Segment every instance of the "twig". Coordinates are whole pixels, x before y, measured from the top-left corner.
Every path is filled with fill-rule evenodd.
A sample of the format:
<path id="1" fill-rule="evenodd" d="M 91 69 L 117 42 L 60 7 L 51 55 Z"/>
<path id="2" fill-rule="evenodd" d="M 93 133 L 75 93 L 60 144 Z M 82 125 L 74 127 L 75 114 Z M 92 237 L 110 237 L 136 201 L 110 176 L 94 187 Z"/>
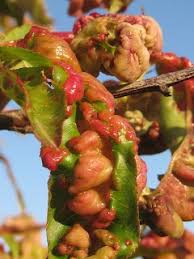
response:
<path id="1" fill-rule="evenodd" d="M 26 134 L 27 133 L 31 133 L 33 132 L 27 117 L 23 111 L 21 110 L 12 110 L 8 111 L 2 111 L 0 114 L 0 130 L 3 130 L 16 131 L 20 133 Z"/>
<path id="2" fill-rule="evenodd" d="M 135 83 L 129 84 L 124 84 L 119 86 L 125 86 L 117 90 L 113 89 L 111 91 L 115 98 L 123 97 L 124 96 L 138 94 L 146 92 L 151 92 L 156 91 L 160 92 L 166 96 L 170 95 L 168 87 L 173 86 L 178 83 L 188 79 L 194 78 L 194 67 L 173 72 L 164 74 L 159 76 L 144 80 L 133 82 Z"/>
<path id="3" fill-rule="evenodd" d="M 15 227 L 0 226 L 0 235 L 11 234 L 20 234 L 33 231 L 39 231 L 43 229 L 45 229 L 45 224 L 38 224 L 36 225 L 28 226 L 22 229 L 20 229 L 16 227 L 14 228 Z"/>
<path id="4" fill-rule="evenodd" d="M 2 153 L 1 155 L 0 153 L 0 159 L 3 163 L 5 165 L 7 174 L 10 181 L 15 192 L 17 198 L 21 213 L 24 213 L 25 209 L 25 204 L 23 196 L 21 191 L 20 190 L 19 186 L 18 186 L 14 175 L 11 167 L 9 162 Z"/>

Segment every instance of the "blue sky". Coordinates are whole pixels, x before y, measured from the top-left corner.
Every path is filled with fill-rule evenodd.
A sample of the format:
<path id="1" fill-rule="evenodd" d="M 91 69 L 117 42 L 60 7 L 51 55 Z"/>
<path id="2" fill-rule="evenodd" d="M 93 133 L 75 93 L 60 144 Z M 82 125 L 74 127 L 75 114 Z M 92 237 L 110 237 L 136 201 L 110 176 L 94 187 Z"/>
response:
<path id="1" fill-rule="evenodd" d="M 27 206 L 27 211 L 35 217 L 39 221 L 44 223 L 46 218 L 47 198 L 47 189 L 48 169 L 42 168 L 39 156 L 39 150 L 40 146 L 37 140 L 31 135 L 22 135 L 17 133 L 0 131 L 0 152 L 4 153 L 10 161 L 19 185 L 23 192 Z M 178 55 L 189 57 L 194 63 L 194 35 L 193 31 L 194 23 L 194 0 L 189 0 L 185 1 L 181 0 L 172 1 L 166 0 L 155 1 L 151 0 L 135 0 L 126 13 L 135 14 L 139 14 L 143 6 L 146 15 L 153 16 L 160 24 L 163 30 L 164 38 L 164 51 L 170 51 L 174 52 Z M 0 164 L 1 181 L 0 184 L 0 223 L 7 215 L 16 215 L 18 212 L 18 207 L 14 195 L 2 164 Z M 62 30 L 66 31 L 71 30 L 74 18 L 68 17 L 66 12 L 67 0 L 47 0 L 47 4 L 50 15 L 54 17 L 56 30 Z M 148 164 L 149 171 L 148 173 L 149 181 L 148 179 L 149 186 L 154 187 L 157 182 L 157 174 L 164 173 L 167 168 L 170 157 L 168 151 L 163 154 L 143 157 Z M 194 230 L 194 223 L 188 223 L 187 227 Z"/>

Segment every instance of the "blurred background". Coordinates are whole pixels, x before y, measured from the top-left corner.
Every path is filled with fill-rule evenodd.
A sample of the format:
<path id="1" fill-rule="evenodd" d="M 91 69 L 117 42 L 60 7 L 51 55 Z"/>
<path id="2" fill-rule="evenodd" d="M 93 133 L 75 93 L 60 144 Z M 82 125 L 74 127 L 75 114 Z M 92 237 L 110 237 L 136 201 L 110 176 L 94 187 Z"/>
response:
<path id="1" fill-rule="evenodd" d="M 40 145 L 33 135 L 24 135 L 12 132 L 0 131 L 0 153 L 3 153 L 10 162 L 15 176 L 24 196 L 27 207 L 27 212 L 35 217 L 37 221 L 42 223 L 46 222 L 47 204 L 47 182 L 49 174 L 48 170 L 42 167 L 41 161 L 39 155 Z M 194 35 L 193 31 L 194 21 L 194 0 L 189 0 L 185 1 L 181 0 L 171 1 L 165 0 L 161 1 L 147 0 L 135 0 L 126 11 L 126 13 L 133 14 L 140 14 L 143 10 L 146 15 L 153 16 L 159 23 L 162 28 L 164 36 L 164 51 L 171 51 L 180 56 L 184 56 L 189 57 L 194 63 Z M 1 175 L 0 188 L 0 225 L 6 217 L 12 215 L 16 215 L 19 211 L 15 196 L 5 171 L 4 165 L 0 162 L 0 171 Z M 53 25 L 56 31 L 71 31 L 75 18 L 67 16 L 67 12 L 68 0 L 46 0 L 48 14 L 55 20 Z M 154 187 L 158 184 L 157 177 L 158 174 L 162 174 L 166 171 L 170 158 L 170 152 L 167 151 L 157 155 L 143 157 L 148 166 L 148 183 L 149 187 Z M 194 223 L 190 222 L 186 224 L 187 229 L 194 230 Z M 13 102 L 7 107 L 14 108 L 17 107 Z M 154 72 L 151 72 L 148 77 L 154 76 Z M 45 235 L 43 232 L 44 242 L 46 242 Z"/>

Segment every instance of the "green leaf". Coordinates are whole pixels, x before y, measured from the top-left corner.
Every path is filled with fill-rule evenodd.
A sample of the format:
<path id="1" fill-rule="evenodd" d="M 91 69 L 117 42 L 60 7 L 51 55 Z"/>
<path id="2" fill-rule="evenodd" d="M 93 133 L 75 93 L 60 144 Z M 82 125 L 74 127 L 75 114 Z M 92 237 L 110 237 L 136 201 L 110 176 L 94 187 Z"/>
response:
<path id="1" fill-rule="evenodd" d="M 62 173 L 63 175 L 72 177 L 73 173 L 73 168 L 74 168 L 77 161 L 79 157 L 79 155 L 71 153 L 69 155 L 65 156 L 65 157 L 61 163 L 59 164 L 57 172 L 56 171 L 53 173 L 60 173 L 60 174 Z"/>
<path id="2" fill-rule="evenodd" d="M 15 28 L 6 34 L 3 40 L 3 42 L 14 41 L 19 40 L 24 38 L 30 30 L 31 29 L 31 25 L 27 24 L 25 24 L 23 25 Z"/>
<path id="3" fill-rule="evenodd" d="M 64 194 L 60 192 L 59 188 L 57 188 L 57 176 L 50 176 L 49 183 L 48 181 L 49 197 L 48 205 L 47 224 L 47 230 L 48 250 L 48 259 L 59 259 L 57 258 L 65 259 L 69 257 L 65 256 L 56 256 L 54 250 L 57 245 L 59 241 L 63 236 L 65 234 L 69 227 L 68 226 L 61 223 L 57 218 L 56 213 L 57 209 L 59 209 L 61 204 L 61 209 L 64 205 L 65 201 Z"/>
<path id="4" fill-rule="evenodd" d="M 52 62 L 47 58 L 37 53 L 27 49 L 14 47 L 1 46 L 0 49 L 0 57 L 1 61 L 13 62 L 15 60 L 23 60 L 27 62 L 33 67 L 48 67 L 52 66 Z"/>
<path id="5" fill-rule="evenodd" d="M 54 89 L 51 88 L 46 84 L 42 82 L 39 82 L 35 81 L 25 85 L 25 89 L 26 101 L 25 109 L 32 126 L 35 134 L 39 139 L 43 145 L 51 146 L 56 147 L 60 145 L 62 137 L 62 129 L 63 123 L 65 119 L 65 112 L 64 93 L 63 89 L 56 88 Z"/>
<path id="6" fill-rule="evenodd" d="M 24 67 L 24 66 L 20 68 L 15 70 L 14 72 L 18 75 L 21 80 L 25 81 L 29 81 L 36 77 L 36 78 L 41 76 L 42 67 Z M 44 70 L 45 72 L 45 69 Z"/>
<path id="7" fill-rule="evenodd" d="M 48 182 L 49 195 L 48 206 L 47 222 L 47 226 L 46 231 L 47 229 L 48 251 L 48 259 L 66 259 L 70 257 L 66 256 L 58 256 L 55 249 L 59 243 L 61 239 L 66 233 L 69 228 L 76 222 L 81 222 L 80 216 L 79 216 L 68 210 L 65 206 L 66 202 L 70 199 L 70 195 L 66 189 L 62 188 L 59 187 L 59 182 L 64 180 L 66 178 L 62 175 L 51 175 Z"/>
<path id="8" fill-rule="evenodd" d="M 9 247 L 13 259 L 19 259 L 19 255 L 20 249 L 19 244 L 15 238 L 14 239 L 13 235 L 7 234 L 5 235 L 2 236 L 2 237 Z"/>
<path id="9" fill-rule="evenodd" d="M 161 96 L 160 103 L 160 123 L 161 131 L 164 137 L 164 140 L 167 145 L 172 151 L 176 150 L 178 146 L 179 146 L 183 139 L 186 134 L 186 130 L 185 113 L 184 111 L 180 111 L 172 95 L 169 97 Z"/>
<path id="10" fill-rule="evenodd" d="M 139 238 L 139 218 L 137 201 L 136 172 L 136 164 L 134 159 L 133 142 L 126 140 L 119 144 L 113 143 L 113 154 L 115 158 L 115 168 L 113 178 L 114 185 L 116 190 L 112 191 L 111 196 L 111 208 L 116 211 L 116 219 L 109 229 L 113 233 L 114 233 L 119 240 L 120 245 L 120 249 L 118 254 L 118 258 L 125 258 L 132 255 L 135 251 L 138 246 Z M 127 245 L 127 241 L 131 241 L 129 245 Z"/>
<path id="11" fill-rule="evenodd" d="M 64 147 L 65 145 L 70 139 L 79 135 L 79 130 L 78 132 L 77 126 L 75 121 L 76 117 L 76 105 L 74 104 L 72 108 L 72 112 L 71 116 L 70 116 L 65 120 L 63 124 L 62 135 L 61 147 Z"/>
<path id="12" fill-rule="evenodd" d="M 18 70 L 24 68 L 30 68 L 33 66 L 31 64 L 24 60 L 20 61 L 11 67 L 10 70 Z"/>
<path id="13" fill-rule="evenodd" d="M 53 66 L 53 70 L 52 72 L 53 76 L 54 84 L 56 84 L 60 87 L 62 87 L 64 83 L 67 79 L 68 78 L 68 74 L 62 67 L 58 66 Z"/>

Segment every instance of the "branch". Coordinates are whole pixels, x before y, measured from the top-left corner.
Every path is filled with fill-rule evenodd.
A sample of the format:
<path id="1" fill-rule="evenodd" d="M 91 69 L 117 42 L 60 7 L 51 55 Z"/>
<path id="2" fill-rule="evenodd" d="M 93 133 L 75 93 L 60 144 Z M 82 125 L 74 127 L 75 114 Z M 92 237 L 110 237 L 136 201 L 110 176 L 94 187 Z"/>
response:
<path id="1" fill-rule="evenodd" d="M 166 96 L 170 96 L 169 90 L 168 88 L 177 84 L 178 83 L 188 79 L 194 78 L 194 67 L 173 72 L 164 74 L 163 74 L 159 76 L 144 80 L 140 81 L 137 81 L 131 84 L 126 83 L 119 86 L 123 87 L 117 90 L 113 89 L 111 91 L 115 98 L 119 98 L 124 96 L 138 94 L 146 92 L 151 92 L 155 91 L 160 92 Z"/>
<path id="2" fill-rule="evenodd" d="M 2 111 L 0 114 L 0 130 L 3 130 L 16 131 L 24 134 L 29 133 L 33 133 L 32 128 L 29 122 L 27 117 L 23 111 L 24 110 L 12 110 L 8 111 Z"/>
<path id="3" fill-rule="evenodd" d="M 115 89 L 115 88 L 110 89 L 115 98 L 123 97 L 124 96 L 138 94 L 146 92 L 151 92 L 155 91 L 160 92 L 165 95 L 169 97 L 169 87 L 188 79 L 194 78 L 194 69 L 193 67 L 174 72 L 168 73 L 155 77 L 148 79 L 135 82 L 131 84 L 126 83 L 119 86 L 123 88 Z M 33 132 L 32 128 L 25 113 L 21 110 L 12 110 L 10 111 L 4 111 L 0 113 L 0 130 L 5 130 L 16 131 L 24 134 Z"/>
<path id="4" fill-rule="evenodd" d="M 25 226 L 22 228 L 15 226 L 16 227 L 12 226 L 3 226 L 5 225 L 0 226 L 0 235 L 11 234 L 22 234 L 26 232 L 37 231 L 41 231 L 39 230 L 45 229 L 45 224 L 35 224 L 37 225 Z"/>
<path id="5" fill-rule="evenodd" d="M 20 209 L 21 213 L 24 213 L 25 209 L 25 204 L 23 196 L 21 191 L 18 185 L 17 184 L 16 180 L 11 167 L 9 162 L 3 154 L 0 154 L 0 159 L 3 163 L 5 165 L 7 174 L 10 181 L 15 192 Z"/>

